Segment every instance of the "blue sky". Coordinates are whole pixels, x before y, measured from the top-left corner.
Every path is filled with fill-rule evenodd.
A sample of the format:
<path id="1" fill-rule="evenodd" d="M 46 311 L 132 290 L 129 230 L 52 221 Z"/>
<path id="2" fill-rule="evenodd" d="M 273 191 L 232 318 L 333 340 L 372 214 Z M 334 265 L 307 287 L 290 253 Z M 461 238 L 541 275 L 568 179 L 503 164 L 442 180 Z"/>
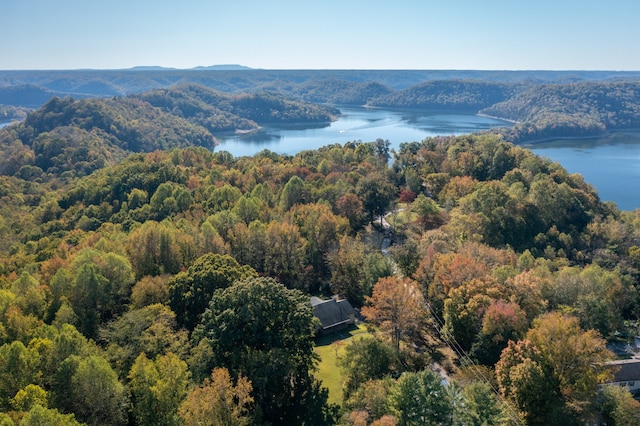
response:
<path id="1" fill-rule="evenodd" d="M 640 1 L 636 0 L 367 0 L 321 0 L 316 1 L 260 0 L 181 0 L 0 0 L 0 69 L 32 69 L 123 68 L 146 65 L 186 68 L 219 64 L 239 64 L 255 68 L 286 69 L 534 69 L 640 70 Z"/>

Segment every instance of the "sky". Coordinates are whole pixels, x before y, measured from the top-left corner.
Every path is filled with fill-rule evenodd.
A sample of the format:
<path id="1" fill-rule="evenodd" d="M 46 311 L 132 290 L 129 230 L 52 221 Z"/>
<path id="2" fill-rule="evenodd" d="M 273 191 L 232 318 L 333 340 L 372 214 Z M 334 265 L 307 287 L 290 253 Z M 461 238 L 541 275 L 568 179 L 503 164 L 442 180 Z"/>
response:
<path id="1" fill-rule="evenodd" d="M 201 0 L 0 0 L 0 70 L 49 69 L 115 69 L 139 66 L 160 66 L 178 68 L 229 64 L 268 69 L 463 69 L 488 70 L 640 70 L 640 0 L 314 0 Z"/>

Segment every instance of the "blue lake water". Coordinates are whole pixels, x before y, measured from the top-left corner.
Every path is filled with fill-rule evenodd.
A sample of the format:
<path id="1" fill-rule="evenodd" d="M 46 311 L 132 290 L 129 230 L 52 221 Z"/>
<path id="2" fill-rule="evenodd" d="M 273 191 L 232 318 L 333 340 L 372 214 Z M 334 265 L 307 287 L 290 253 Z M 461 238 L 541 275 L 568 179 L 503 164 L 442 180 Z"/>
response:
<path id="1" fill-rule="evenodd" d="M 589 139 L 571 140 L 559 140 L 536 144 L 530 147 L 534 153 L 560 163 L 569 173 L 580 173 L 588 183 L 592 184 L 597 190 L 602 201 L 614 201 L 621 210 L 633 210 L 640 207 L 640 133 L 617 133 L 605 137 Z"/>
<path id="2" fill-rule="evenodd" d="M 293 154 L 306 149 L 316 149 L 326 145 L 351 141 L 374 141 L 378 138 L 390 140 L 392 147 L 397 148 L 404 142 L 421 141 L 427 137 L 441 135 L 457 135 L 510 125 L 506 122 L 473 114 L 405 111 L 381 109 L 353 108 L 341 108 L 342 117 L 329 125 L 310 127 L 265 128 L 255 133 L 218 138 L 220 143 L 216 150 L 227 150 L 235 156 L 251 156 L 265 149 L 280 153 Z M 529 147 L 537 154 L 558 162 L 571 173 L 579 173 L 596 188 L 602 201 L 614 201 L 621 210 L 632 210 L 640 207 L 640 133 L 624 133 L 593 139 L 552 141 L 533 145 Z"/>
<path id="3" fill-rule="evenodd" d="M 463 134 L 508 125 L 509 123 L 491 118 L 478 116 L 473 114 L 454 113 L 420 112 L 364 108 L 340 108 L 342 117 L 328 125 L 288 127 L 266 127 L 257 132 L 246 134 L 218 137 L 220 144 L 215 150 L 225 150 L 236 156 L 251 156 L 265 149 L 282 154 L 294 154 L 302 150 L 313 149 L 336 143 L 343 144 L 350 141 L 370 142 L 380 138 L 390 141 L 391 145 L 397 148 L 403 142 L 421 141 L 428 136 Z"/>

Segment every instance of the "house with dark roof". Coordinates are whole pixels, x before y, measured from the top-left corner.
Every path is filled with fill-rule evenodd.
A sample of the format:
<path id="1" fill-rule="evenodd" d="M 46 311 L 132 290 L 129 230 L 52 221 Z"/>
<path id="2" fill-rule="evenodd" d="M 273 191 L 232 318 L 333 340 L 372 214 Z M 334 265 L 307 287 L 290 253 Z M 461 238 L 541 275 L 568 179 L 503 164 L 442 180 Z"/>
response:
<path id="1" fill-rule="evenodd" d="M 328 300 L 323 300 L 317 297 L 311 297 L 310 303 L 313 308 L 314 316 L 319 319 L 320 325 L 316 327 L 316 334 L 326 334 L 349 327 L 349 325 L 355 324 L 356 318 L 356 312 L 350 303 L 345 299 L 332 298 Z"/>
<path id="2" fill-rule="evenodd" d="M 613 381 L 606 384 L 611 385 L 615 385 L 627 388 L 632 393 L 640 393 L 640 359 L 633 358 L 631 359 L 618 360 L 607 362 L 606 365 L 614 368 L 614 377 Z"/>

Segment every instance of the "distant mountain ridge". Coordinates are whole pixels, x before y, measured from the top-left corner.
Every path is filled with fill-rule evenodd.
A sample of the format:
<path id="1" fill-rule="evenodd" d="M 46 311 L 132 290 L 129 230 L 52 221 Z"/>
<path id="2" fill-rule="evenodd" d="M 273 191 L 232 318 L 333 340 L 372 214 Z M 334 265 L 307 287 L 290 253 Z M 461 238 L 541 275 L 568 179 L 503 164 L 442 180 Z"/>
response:
<path id="1" fill-rule="evenodd" d="M 196 70 L 222 70 L 226 71 L 235 70 L 251 70 L 252 68 L 246 66 L 235 64 L 222 64 L 218 65 L 204 66 L 199 66 L 189 69 Z"/>
<path id="2" fill-rule="evenodd" d="M 136 94 L 159 88 L 166 88 L 178 83 L 197 84 L 228 93 L 247 93 L 267 90 L 309 101 L 330 102 L 344 98 L 344 91 L 352 92 L 372 83 L 393 91 L 400 91 L 429 82 L 451 80 L 476 81 L 533 86 L 540 84 L 562 84 L 589 81 L 640 80 L 640 72 L 594 71 L 485 71 L 463 70 L 274 70 L 254 69 L 239 65 L 230 64 L 199 67 L 187 70 L 166 68 L 155 66 L 143 66 L 120 70 L 54 70 L 0 71 L 0 104 L 31 107 L 41 106 L 53 96 L 80 98 L 94 96 L 106 97 Z M 28 98 L 24 101 L 11 95 L 17 90 L 26 90 L 25 87 L 38 88 L 44 93 L 38 99 Z M 345 97 L 364 104 L 362 95 L 352 95 Z M 371 93 L 367 100 L 371 100 L 383 93 Z M 55 92 L 52 96 L 46 97 L 46 91 Z M 324 88 L 322 82 L 334 82 Z"/>
<path id="3" fill-rule="evenodd" d="M 521 122 L 510 129 L 500 130 L 510 141 L 518 143 L 533 141 L 556 136 L 591 136 L 609 131 L 640 127 L 640 104 L 636 95 L 629 95 L 628 90 L 640 84 L 640 71 L 496 71 L 464 70 L 265 70 L 231 64 L 199 67 L 189 70 L 167 69 L 153 66 L 122 70 L 34 71 L 0 71 L 0 105 L 37 108 L 55 96 L 75 98 L 139 96 L 170 113 L 178 111 L 178 115 L 212 131 L 252 130 L 261 122 L 283 123 L 328 121 L 336 113 L 309 104 L 349 105 L 436 110 L 464 110 Z M 203 89 L 219 92 L 213 97 L 230 96 L 214 107 L 198 97 L 204 95 Z M 175 92 L 176 87 L 191 87 L 189 94 Z M 596 104 L 590 94 L 601 99 Z M 611 94 L 601 93 L 610 89 Z M 295 101 L 307 104 L 291 104 Z M 198 115 L 189 111 L 194 108 Z"/>
<path id="4" fill-rule="evenodd" d="M 126 68 L 123 70 L 140 71 L 165 71 L 186 70 L 184 71 L 193 70 L 222 70 L 226 71 L 233 70 L 248 70 L 253 69 L 242 65 L 234 64 L 220 64 L 218 65 L 202 66 L 198 66 L 190 68 L 181 68 L 158 66 L 135 66 L 130 68 Z"/>

